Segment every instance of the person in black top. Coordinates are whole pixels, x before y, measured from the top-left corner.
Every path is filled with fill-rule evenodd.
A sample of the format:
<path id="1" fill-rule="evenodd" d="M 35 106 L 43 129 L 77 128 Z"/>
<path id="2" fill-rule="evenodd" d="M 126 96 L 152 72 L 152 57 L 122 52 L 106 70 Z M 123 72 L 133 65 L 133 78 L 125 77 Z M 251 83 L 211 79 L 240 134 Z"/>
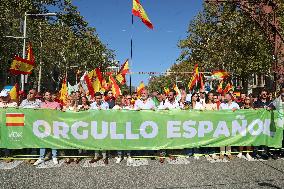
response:
<path id="1" fill-rule="evenodd" d="M 115 96 L 114 98 L 113 93 L 110 89 L 110 91 L 108 91 L 106 95 L 107 95 L 105 98 L 105 100 L 108 104 L 109 105 L 109 109 L 112 109 L 115 105 Z"/>
<path id="2" fill-rule="evenodd" d="M 253 108 L 256 109 L 264 108 L 268 110 L 272 110 L 276 108 L 274 106 L 272 102 L 272 101 L 269 100 L 268 95 L 268 91 L 266 89 L 262 89 L 259 97 L 258 100 L 253 103 Z M 259 159 L 260 158 L 264 159 L 268 159 L 269 158 L 268 154 L 272 156 L 274 155 L 268 152 L 268 147 L 266 146 L 258 146 L 260 147 L 255 147 L 254 156 Z"/>
<path id="3" fill-rule="evenodd" d="M 258 100 L 253 103 L 253 108 L 255 109 L 264 108 L 269 109 L 273 109 L 275 108 L 271 100 L 269 100 L 268 95 L 268 91 L 265 89 L 263 89 L 260 94 L 260 96 Z"/>

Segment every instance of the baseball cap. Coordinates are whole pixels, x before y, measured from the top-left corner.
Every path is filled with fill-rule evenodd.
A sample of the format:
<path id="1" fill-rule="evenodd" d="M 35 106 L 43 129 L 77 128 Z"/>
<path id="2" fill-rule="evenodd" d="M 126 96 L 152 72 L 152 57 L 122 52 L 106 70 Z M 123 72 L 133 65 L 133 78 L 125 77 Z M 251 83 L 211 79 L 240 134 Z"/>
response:
<path id="1" fill-rule="evenodd" d="M 7 90 L 5 89 L 3 89 L 0 93 L 0 97 L 7 97 L 9 94 Z"/>

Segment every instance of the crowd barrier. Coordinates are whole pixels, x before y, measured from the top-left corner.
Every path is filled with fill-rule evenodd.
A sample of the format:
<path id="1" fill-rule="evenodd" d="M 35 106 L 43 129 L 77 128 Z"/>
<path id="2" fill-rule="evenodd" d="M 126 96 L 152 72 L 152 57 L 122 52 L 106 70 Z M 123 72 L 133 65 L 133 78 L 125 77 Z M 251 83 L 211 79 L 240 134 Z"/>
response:
<path id="1" fill-rule="evenodd" d="M 0 110 L 0 148 L 16 149 L 29 148 L 77 149 L 96 150 L 148 150 L 171 149 L 181 149 L 197 147 L 243 146 L 258 146 L 263 145 L 276 148 L 282 147 L 283 133 L 283 124 L 284 120 L 281 113 L 277 111 L 270 111 L 263 109 L 258 110 L 216 111 L 171 110 L 154 111 L 100 110 L 101 111 L 63 112 L 54 110 L 38 109 L 22 109 L 9 108 Z"/>

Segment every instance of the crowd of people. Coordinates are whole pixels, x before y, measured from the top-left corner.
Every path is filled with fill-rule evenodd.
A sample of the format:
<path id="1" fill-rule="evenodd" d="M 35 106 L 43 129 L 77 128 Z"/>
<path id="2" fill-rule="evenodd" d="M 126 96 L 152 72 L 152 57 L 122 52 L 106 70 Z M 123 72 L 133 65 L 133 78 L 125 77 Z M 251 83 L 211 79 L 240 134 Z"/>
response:
<path id="1" fill-rule="evenodd" d="M 212 91 L 208 92 L 201 90 L 197 92 L 187 93 L 185 89 L 181 87 L 179 95 L 175 90 L 171 90 L 166 94 L 155 91 L 150 94 L 145 87 L 139 95 L 136 91 L 131 94 L 124 92 L 122 95 L 115 98 L 112 91 L 107 91 L 103 94 L 97 91 L 92 99 L 84 93 L 79 91 L 73 92 L 69 95 L 65 104 L 61 103 L 58 92 L 54 92 L 48 91 L 44 92 L 42 96 L 37 93 L 36 89 L 30 89 L 25 96 L 23 93 L 18 102 L 12 101 L 8 92 L 4 90 L 0 93 L 0 108 L 28 108 L 37 109 L 37 108 L 58 110 L 59 111 L 74 112 L 90 110 L 106 110 L 110 109 L 119 110 L 133 110 L 137 111 L 142 110 L 168 110 L 177 109 L 186 110 L 191 109 L 203 111 L 216 111 L 220 110 L 237 111 L 240 109 L 255 109 L 264 108 L 271 111 L 275 108 L 273 102 L 273 94 L 264 89 L 260 92 L 259 96 L 255 97 L 241 92 L 238 98 L 232 90 L 225 94 L 219 94 Z M 251 160 L 255 158 L 260 159 L 277 158 L 283 156 L 284 152 L 280 149 L 272 151 L 266 146 L 256 147 L 249 146 L 235 147 L 227 146 L 218 148 L 199 148 L 185 149 L 181 152 L 180 150 L 140 151 L 122 151 L 112 152 L 102 151 L 88 152 L 84 150 L 60 150 L 59 152 L 65 156 L 79 157 L 87 153 L 93 155 L 93 159 L 89 163 L 94 163 L 101 160 L 108 165 L 108 158 L 112 155 L 116 155 L 116 163 L 120 163 L 125 157 L 128 161 L 132 161 L 131 156 L 137 154 L 158 155 L 160 163 L 164 162 L 166 156 L 175 160 L 175 153 L 182 153 L 187 156 L 193 156 L 196 160 L 203 156 L 208 159 L 222 159 L 227 158 L 230 160 L 234 158 L 245 158 Z M 46 149 L 43 148 L 38 150 L 40 155 L 37 160 L 33 155 L 28 162 L 34 165 L 38 165 L 44 162 L 46 158 Z M 9 157 L 13 155 L 13 150 L 3 149 L 1 152 L 7 163 L 13 161 Z M 58 164 L 58 150 L 52 148 L 51 153 L 54 164 Z M 65 158 L 65 163 L 69 164 L 72 162 L 79 163 L 81 158 Z M 24 149 L 25 154 L 34 155 L 38 154 L 37 149 Z M 284 87 L 279 93 L 279 97 L 284 103 Z M 235 157 L 233 151 L 238 152 Z"/>

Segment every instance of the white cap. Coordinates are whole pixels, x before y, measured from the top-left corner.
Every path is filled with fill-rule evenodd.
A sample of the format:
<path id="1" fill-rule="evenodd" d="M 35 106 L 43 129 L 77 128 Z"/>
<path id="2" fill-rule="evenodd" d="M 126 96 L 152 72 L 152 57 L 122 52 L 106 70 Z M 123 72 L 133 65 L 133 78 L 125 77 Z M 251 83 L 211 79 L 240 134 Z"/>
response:
<path id="1" fill-rule="evenodd" d="M 3 89 L 0 93 L 0 97 L 7 97 L 9 94 L 7 90 L 5 89 Z"/>

